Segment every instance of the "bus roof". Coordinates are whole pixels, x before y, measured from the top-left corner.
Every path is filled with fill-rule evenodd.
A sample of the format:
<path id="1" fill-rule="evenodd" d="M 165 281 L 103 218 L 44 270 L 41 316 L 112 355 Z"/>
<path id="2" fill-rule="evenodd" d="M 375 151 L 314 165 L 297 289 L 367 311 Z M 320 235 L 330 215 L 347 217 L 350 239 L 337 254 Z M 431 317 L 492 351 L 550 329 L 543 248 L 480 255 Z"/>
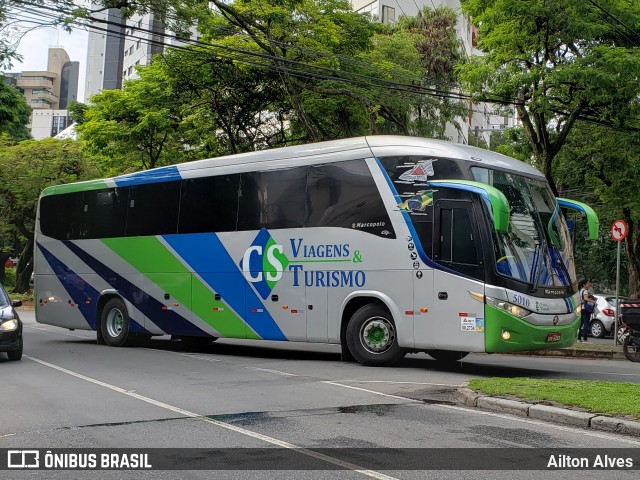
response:
<path id="1" fill-rule="evenodd" d="M 303 165 L 366 158 L 372 155 L 379 157 L 390 155 L 410 155 L 422 154 L 429 156 L 459 159 L 476 163 L 480 166 L 509 170 L 544 179 L 543 175 L 534 167 L 509 157 L 487 150 L 462 144 L 419 137 L 381 135 L 345 139 L 250 152 L 195 161 L 143 171 L 111 178 L 66 184 L 49 187 L 43 191 L 43 195 L 47 195 L 131 185 L 153 183 L 205 176 L 215 169 L 217 174 L 222 174 L 255 170 L 255 163 L 261 164 L 261 169 L 270 170 L 295 165 Z"/>

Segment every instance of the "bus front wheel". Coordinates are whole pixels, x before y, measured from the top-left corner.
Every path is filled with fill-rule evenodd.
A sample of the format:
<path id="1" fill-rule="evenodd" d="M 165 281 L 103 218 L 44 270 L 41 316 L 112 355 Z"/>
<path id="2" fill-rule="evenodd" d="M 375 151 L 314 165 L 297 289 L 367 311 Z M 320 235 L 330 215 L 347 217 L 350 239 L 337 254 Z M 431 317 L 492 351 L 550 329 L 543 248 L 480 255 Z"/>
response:
<path id="1" fill-rule="evenodd" d="M 385 366 L 393 364 L 403 358 L 406 351 L 398 346 L 396 327 L 387 309 L 377 304 L 369 304 L 362 307 L 355 312 L 349 321 L 346 332 L 346 340 L 349 351 L 359 363 L 370 366 Z"/>
<path id="2" fill-rule="evenodd" d="M 100 330 L 103 340 L 107 345 L 117 347 L 126 346 L 130 344 L 133 336 L 130 331 L 130 324 L 127 309 L 125 304 L 120 298 L 111 298 L 105 305 L 102 311 L 101 316 Z"/>

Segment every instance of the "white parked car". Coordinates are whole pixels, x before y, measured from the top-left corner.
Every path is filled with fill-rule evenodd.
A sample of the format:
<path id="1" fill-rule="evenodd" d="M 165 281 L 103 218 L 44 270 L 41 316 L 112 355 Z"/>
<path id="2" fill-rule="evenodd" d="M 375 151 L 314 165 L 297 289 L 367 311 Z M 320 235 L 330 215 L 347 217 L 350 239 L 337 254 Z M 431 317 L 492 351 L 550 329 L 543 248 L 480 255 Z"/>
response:
<path id="1" fill-rule="evenodd" d="M 599 338 L 606 336 L 611 335 L 615 324 L 615 304 L 616 300 L 615 296 L 599 294 L 593 294 L 597 301 L 597 310 L 591 319 L 589 332 L 591 336 Z"/>

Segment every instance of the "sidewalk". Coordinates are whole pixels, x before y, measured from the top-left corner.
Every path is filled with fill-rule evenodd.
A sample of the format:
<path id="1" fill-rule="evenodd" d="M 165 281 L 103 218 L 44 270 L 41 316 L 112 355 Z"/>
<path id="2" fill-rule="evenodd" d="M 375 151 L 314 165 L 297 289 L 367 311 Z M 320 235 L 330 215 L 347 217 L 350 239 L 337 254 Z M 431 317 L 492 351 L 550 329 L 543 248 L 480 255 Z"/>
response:
<path id="1" fill-rule="evenodd" d="M 458 402 L 467 406 L 500 413 L 527 417 L 531 419 L 603 431 L 640 437 L 640 421 L 606 416 L 567 407 L 551 402 L 528 403 L 518 400 L 499 397 L 487 396 L 467 388 L 458 388 L 455 393 L 455 398 Z"/>

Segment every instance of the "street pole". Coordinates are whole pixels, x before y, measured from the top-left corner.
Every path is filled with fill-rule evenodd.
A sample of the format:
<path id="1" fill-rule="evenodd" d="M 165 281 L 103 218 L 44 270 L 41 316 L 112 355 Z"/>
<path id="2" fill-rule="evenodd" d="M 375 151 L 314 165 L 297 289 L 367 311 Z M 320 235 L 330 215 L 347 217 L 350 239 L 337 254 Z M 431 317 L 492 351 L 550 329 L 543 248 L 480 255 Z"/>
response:
<path id="1" fill-rule="evenodd" d="M 616 280 L 616 294 L 615 315 L 614 330 L 613 334 L 614 338 L 614 346 L 618 346 L 618 340 L 617 336 L 619 321 L 619 283 L 620 279 L 621 247 L 621 241 L 617 241 L 617 257 Z"/>

